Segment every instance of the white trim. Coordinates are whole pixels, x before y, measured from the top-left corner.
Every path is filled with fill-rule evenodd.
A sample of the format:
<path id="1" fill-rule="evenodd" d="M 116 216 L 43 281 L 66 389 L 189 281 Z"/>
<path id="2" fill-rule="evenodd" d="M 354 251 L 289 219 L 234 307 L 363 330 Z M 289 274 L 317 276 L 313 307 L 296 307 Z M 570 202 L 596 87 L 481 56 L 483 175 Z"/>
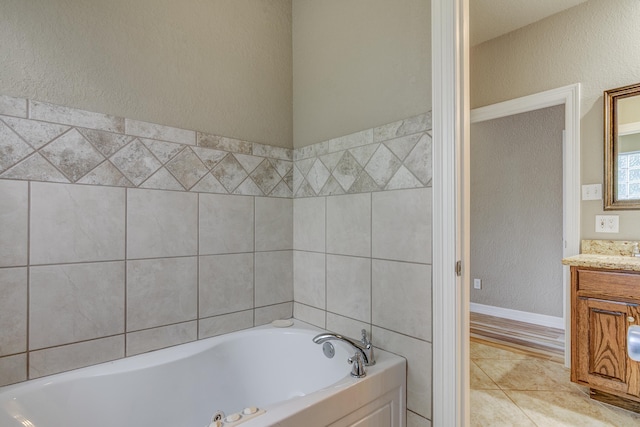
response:
<path id="1" fill-rule="evenodd" d="M 469 85 L 468 64 L 468 0 L 432 0 L 431 27 L 432 31 L 433 149 L 433 210 L 432 311 L 433 315 L 432 330 L 433 367 L 432 372 L 433 389 L 432 426 L 456 427 L 469 425 L 469 333 L 468 288 L 462 285 L 466 271 L 465 264 L 468 259 L 468 246 L 464 246 L 465 230 L 463 210 L 468 204 L 462 191 L 464 184 L 465 144 L 468 140 Z M 455 268 L 457 260 L 463 260 L 463 277 L 456 277 Z"/>
<path id="2" fill-rule="evenodd" d="M 579 254 L 580 240 L 580 90 L 580 84 L 574 84 L 555 89 L 471 110 L 471 122 L 473 123 L 536 110 L 552 106 L 565 104 L 565 128 L 563 150 L 563 221 L 564 241 L 563 258 Z M 563 266 L 563 316 L 565 324 L 565 366 L 570 366 L 571 349 L 570 330 L 570 271 L 568 266 Z"/>
<path id="3" fill-rule="evenodd" d="M 532 324 L 547 327 L 565 330 L 565 323 L 563 317 L 559 317 L 539 314 L 500 307 L 481 304 L 472 302 L 470 305 L 470 311 L 476 313 L 488 315 Z"/>

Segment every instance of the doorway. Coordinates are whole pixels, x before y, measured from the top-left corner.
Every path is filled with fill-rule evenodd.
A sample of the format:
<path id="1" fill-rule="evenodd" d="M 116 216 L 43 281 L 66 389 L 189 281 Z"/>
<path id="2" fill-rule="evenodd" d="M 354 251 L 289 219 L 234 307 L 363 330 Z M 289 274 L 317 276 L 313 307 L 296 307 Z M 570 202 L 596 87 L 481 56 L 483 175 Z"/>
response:
<path id="1" fill-rule="evenodd" d="M 564 358 L 563 268 L 561 262 L 563 256 L 562 183 L 563 158 L 564 104 L 489 120 L 471 123 L 471 174 L 470 205 L 471 213 L 470 282 L 471 336 L 485 340 L 506 343 L 513 347 L 523 347 L 529 351 L 549 352 L 557 357 Z"/>
<path id="2" fill-rule="evenodd" d="M 556 89 L 479 108 L 471 111 L 471 123 L 478 123 L 557 106 L 564 105 L 564 140 L 562 158 L 562 212 L 562 257 L 572 256 L 579 253 L 580 195 L 580 181 L 579 122 L 580 117 L 579 108 L 579 84 L 574 84 Z M 569 367 L 570 359 L 570 324 L 569 285 L 570 281 L 569 268 L 564 266 L 562 277 L 563 318 L 565 331 L 565 366 Z M 470 195 L 471 189 L 469 184 L 463 191 Z M 468 165 L 464 173 L 471 173 Z"/>

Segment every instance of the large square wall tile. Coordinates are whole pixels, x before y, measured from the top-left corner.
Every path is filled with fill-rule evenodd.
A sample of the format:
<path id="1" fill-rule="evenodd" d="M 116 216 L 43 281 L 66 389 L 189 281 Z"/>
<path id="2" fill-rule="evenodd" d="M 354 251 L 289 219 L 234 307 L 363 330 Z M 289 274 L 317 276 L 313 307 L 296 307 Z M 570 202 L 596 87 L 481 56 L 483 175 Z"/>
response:
<path id="1" fill-rule="evenodd" d="M 15 181 L 1 180 L 0 183 L 0 215 L 0 240 L 0 267 L 11 266 L 27 265 L 28 231 L 28 183 L 23 181 Z"/>
<path id="2" fill-rule="evenodd" d="M 233 253 L 250 252 L 254 250 L 254 197 L 207 194 L 199 194 L 199 245 L 200 255 L 207 255 Z"/>
<path id="3" fill-rule="evenodd" d="M 193 320 L 197 318 L 197 257 L 186 257 L 184 258 L 171 258 L 129 261 L 127 265 L 127 332 Z"/>
<path id="4" fill-rule="evenodd" d="M 371 256 L 371 193 L 327 197 L 327 224 L 326 237 L 327 253 L 367 257 Z"/>
<path id="5" fill-rule="evenodd" d="M 432 348 L 431 343 L 374 326 L 372 333 L 372 341 L 375 347 L 400 355 L 407 359 L 407 408 L 412 411 L 426 418 L 431 418 L 432 384 Z"/>
<path id="6" fill-rule="evenodd" d="M 294 297 L 295 301 L 318 308 L 325 309 L 325 254 L 314 253 L 310 252 L 294 251 L 294 260 L 293 264 L 294 270 Z"/>
<path id="7" fill-rule="evenodd" d="M 431 324 L 432 320 L 431 299 L 431 267 L 427 265 L 379 260 L 373 259 L 372 264 L 372 323 L 391 330 L 429 341 L 431 340 Z"/>
<path id="8" fill-rule="evenodd" d="M 293 247 L 293 203 L 292 199 L 278 198 L 271 198 L 257 197 L 255 200 L 255 251 L 291 250 Z"/>
<path id="9" fill-rule="evenodd" d="M 296 199 L 293 201 L 294 249 L 309 251 L 321 252 L 325 252 L 325 215 L 326 211 L 325 206 L 327 200 L 323 197 L 309 198 Z"/>
<path id="10" fill-rule="evenodd" d="M 82 342 L 30 352 L 29 357 L 29 377 L 30 379 L 97 364 L 125 357 L 124 350 L 125 343 L 124 334 L 120 335 Z"/>
<path id="11" fill-rule="evenodd" d="M 113 262 L 42 266 L 30 267 L 29 314 L 30 312 L 29 335 L 29 349 L 36 349 L 124 333 L 124 306 L 125 282 L 124 261 Z"/>
<path id="12" fill-rule="evenodd" d="M 327 255 L 327 310 L 351 318 L 366 322 L 371 322 L 371 259 L 346 256 Z"/>
<path id="13" fill-rule="evenodd" d="M 236 254 L 209 256 L 201 256 L 199 264 L 199 309 L 200 317 L 214 316 L 253 308 L 254 296 L 254 253 L 247 254 Z"/>
<path id="14" fill-rule="evenodd" d="M 0 356 L 2 356 L 27 351 L 27 267 L 20 268 L 6 268 L 0 269 Z"/>
<path id="15" fill-rule="evenodd" d="M 274 252 L 257 252 L 255 255 L 255 306 L 259 307 L 292 301 L 293 297 L 293 251 L 276 251 Z"/>
<path id="16" fill-rule="evenodd" d="M 432 238 L 431 221 L 432 216 L 431 201 L 432 188 L 421 188 L 423 189 L 400 190 L 372 193 L 372 257 L 377 258 L 422 263 L 431 263 L 431 242 Z"/>
<path id="17" fill-rule="evenodd" d="M 128 259 L 182 256 L 196 255 L 198 250 L 198 237 L 197 233 L 198 221 L 198 195 L 181 192 L 137 189 L 132 189 L 128 191 L 127 210 L 127 255 Z"/>
<path id="18" fill-rule="evenodd" d="M 13 355 L 4 357 L 0 357 L 0 387 L 11 384 L 27 380 L 27 353 Z"/>
<path id="19" fill-rule="evenodd" d="M 31 264 L 46 264 L 94 261 L 104 261 L 124 259 L 125 247 L 125 189 L 116 188 L 32 182 L 31 187 L 31 223 L 30 238 Z"/>

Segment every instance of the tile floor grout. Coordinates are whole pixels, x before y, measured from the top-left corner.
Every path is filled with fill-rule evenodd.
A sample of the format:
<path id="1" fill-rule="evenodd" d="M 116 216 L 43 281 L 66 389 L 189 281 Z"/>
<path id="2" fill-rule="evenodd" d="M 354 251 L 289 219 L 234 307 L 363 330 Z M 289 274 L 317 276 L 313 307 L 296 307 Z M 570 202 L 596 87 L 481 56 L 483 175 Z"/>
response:
<path id="1" fill-rule="evenodd" d="M 472 337 L 471 345 L 471 426 L 533 426 L 537 427 L 558 426 L 640 426 L 640 415 L 590 399 L 586 388 L 570 382 L 569 371 L 558 361 L 536 352 L 531 352 L 521 349 L 513 349 L 504 344 L 499 344 Z"/>

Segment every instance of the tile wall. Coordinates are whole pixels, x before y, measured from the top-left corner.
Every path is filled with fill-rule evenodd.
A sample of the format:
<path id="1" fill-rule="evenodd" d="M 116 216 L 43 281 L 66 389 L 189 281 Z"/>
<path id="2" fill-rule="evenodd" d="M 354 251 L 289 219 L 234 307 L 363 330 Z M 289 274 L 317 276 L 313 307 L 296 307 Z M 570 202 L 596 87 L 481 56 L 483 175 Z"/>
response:
<path id="1" fill-rule="evenodd" d="M 423 115 L 294 151 L 294 184 L 294 317 L 327 329 L 357 338 L 364 327 L 372 335 L 374 344 L 381 348 L 404 356 L 408 363 L 408 386 L 407 401 L 409 426 L 429 426 L 431 416 L 431 320 L 431 240 L 431 124 L 429 115 Z"/>
<path id="2" fill-rule="evenodd" d="M 0 386 L 266 323 L 289 316 L 357 338 L 362 327 L 370 331 L 377 346 L 408 358 L 408 425 L 429 426 L 431 406 L 431 122 L 429 113 L 295 150 L 291 150 L 47 104 L 41 102 L 0 96 L 0 361 Z"/>
<path id="3" fill-rule="evenodd" d="M 292 315 L 293 288 L 292 221 L 292 150 L 258 144 L 4 96 L 0 98 L 0 343 L 0 386 L 257 325 Z"/>

